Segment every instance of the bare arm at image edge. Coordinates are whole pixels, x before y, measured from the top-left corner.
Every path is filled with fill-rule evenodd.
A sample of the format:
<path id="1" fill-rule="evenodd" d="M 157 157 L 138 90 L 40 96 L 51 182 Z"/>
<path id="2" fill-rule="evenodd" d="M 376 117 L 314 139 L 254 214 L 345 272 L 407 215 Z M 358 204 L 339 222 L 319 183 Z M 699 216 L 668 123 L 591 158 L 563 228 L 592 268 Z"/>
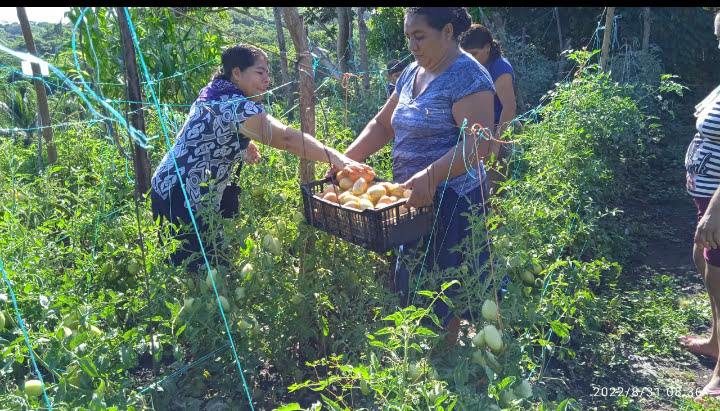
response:
<path id="1" fill-rule="evenodd" d="M 500 139 L 509 126 L 511 122 L 515 119 L 517 107 L 516 104 L 516 99 L 512 82 L 512 78 L 511 74 L 507 73 L 500 76 L 494 83 L 497 95 L 503 108 L 501 114 L 497 130 L 494 137 Z"/>

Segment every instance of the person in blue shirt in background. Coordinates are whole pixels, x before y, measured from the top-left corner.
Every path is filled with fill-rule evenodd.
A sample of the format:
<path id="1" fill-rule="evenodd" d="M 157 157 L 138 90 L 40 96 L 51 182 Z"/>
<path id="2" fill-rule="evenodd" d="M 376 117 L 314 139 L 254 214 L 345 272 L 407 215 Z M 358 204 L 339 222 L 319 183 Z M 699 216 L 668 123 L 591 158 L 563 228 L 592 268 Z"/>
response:
<path id="1" fill-rule="evenodd" d="M 387 71 L 386 75 L 389 83 L 386 87 L 387 94 L 387 98 L 390 98 L 395 89 L 397 81 L 404 68 L 408 65 L 408 61 L 401 61 L 398 59 L 391 59 L 387 64 Z"/>
<path id="2" fill-rule="evenodd" d="M 514 90 L 515 82 L 514 70 L 509 62 L 503 55 L 502 49 L 488 28 L 476 23 L 471 25 L 470 29 L 464 33 L 460 40 L 461 47 L 470 54 L 487 69 L 491 76 L 496 91 L 494 109 L 494 117 L 496 126 L 495 135 L 499 139 L 516 116 L 516 103 Z"/>
<path id="3" fill-rule="evenodd" d="M 503 55 L 502 49 L 488 28 L 480 24 L 475 23 L 460 37 L 460 44 L 463 49 L 470 54 L 487 69 L 491 76 L 496 93 L 494 100 L 494 120 L 495 124 L 494 137 L 500 139 L 508 127 L 512 124 L 516 114 L 516 101 L 514 89 L 515 81 L 514 71 L 510 63 Z M 488 187 L 491 193 L 495 193 L 498 186 L 496 182 L 500 179 L 501 175 L 491 168 L 488 172 L 489 182 Z M 493 141 L 494 146 L 491 150 L 498 157 L 496 161 L 506 156 L 503 144 Z"/>

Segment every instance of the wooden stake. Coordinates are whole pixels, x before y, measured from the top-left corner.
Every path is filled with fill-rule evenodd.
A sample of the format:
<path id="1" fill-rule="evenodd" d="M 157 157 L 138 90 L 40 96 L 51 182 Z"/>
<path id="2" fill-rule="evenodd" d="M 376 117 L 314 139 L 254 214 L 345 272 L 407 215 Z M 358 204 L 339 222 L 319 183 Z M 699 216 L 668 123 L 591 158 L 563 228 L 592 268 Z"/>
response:
<path id="1" fill-rule="evenodd" d="M 604 73 L 606 72 L 607 62 L 608 60 L 611 37 L 613 26 L 614 11 L 615 7 L 608 7 L 607 12 L 605 26 L 604 37 L 602 46 L 601 59 L 601 72 Z"/>
<path id="2" fill-rule="evenodd" d="M 367 26 L 364 19 L 365 7 L 358 7 L 358 18 L 359 38 L 360 60 L 362 75 L 363 88 L 366 90 L 370 90 L 370 77 L 368 72 L 369 68 L 368 62 L 366 40 L 367 30 Z"/>
<path id="3" fill-rule="evenodd" d="M 36 92 L 36 98 L 41 122 L 43 136 L 46 142 L 49 165 L 57 163 L 57 151 L 53 140 L 54 136 L 51 121 L 44 82 L 39 79 L 42 75 L 38 64 L 32 63 L 32 68 Z M 24 7 L 17 7 L 17 15 L 25 41 L 28 53 L 36 56 L 37 54 L 32 33 L 27 16 L 26 12 Z"/>
<path id="4" fill-rule="evenodd" d="M 313 67 L 313 62 L 306 36 L 297 8 L 284 8 L 283 11 L 286 23 L 291 34 L 296 51 L 298 62 L 298 71 L 300 78 L 300 96 L 299 103 L 301 119 L 301 131 L 308 134 L 315 136 L 316 129 L 315 116 L 315 83 L 313 74 L 310 68 Z M 300 159 L 300 182 L 305 183 L 313 181 L 315 173 L 314 164 L 308 160 Z"/>
<path id="5" fill-rule="evenodd" d="M 649 48 L 651 22 L 650 7 L 643 7 L 643 19 L 644 25 L 643 30 L 642 51 L 647 52 Z"/>
<path id="6" fill-rule="evenodd" d="M 282 13 L 282 7 L 273 7 L 274 16 L 280 54 L 282 55 L 281 64 L 281 75 L 282 83 L 286 84 L 290 82 L 289 72 L 288 71 L 287 52 L 285 39 L 283 30 Z M 290 86 L 286 86 L 287 103 L 288 107 L 292 107 L 295 99 L 293 91 L 294 87 Z M 293 112 L 289 112 L 289 118 L 292 119 Z"/>
<path id="7" fill-rule="evenodd" d="M 283 9 L 284 18 L 292 38 L 296 52 L 297 60 L 297 71 L 300 77 L 300 95 L 299 100 L 301 127 L 302 132 L 315 136 L 316 127 L 315 114 L 315 84 L 314 77 L 311 67 L 313 66 L 307 38 L 297 7 L 289 7 Z M 312 182 L 315 177 L 315 168 L 313 162 L 300 158 L 300 184 Z M 314 268 L 306 266 L 304 261 L 306 256 L 313 253 L 315 248 L 314 241 L 308 241 L 301 252 L 300 265 L 299 270 L 301 275 Z"/>
<path id="8" fill-rule="evenodd" d="M 121 36 L 121 40 L 124 60 L 126 68 L 126 76 L 131 116 L 132 127 L 144 134 L 145 130 L 144 116 L 142 110 L 142 96 L 139 77 L 134 44 L 131 36 L 128 22 L 123 7 L 116 7 L 117 18 Z M 147 150 L 135 142 L 134 157 L 134 163 L 136 195 L 144 200 L 144 195 L 150 190 L 152 177 L 149 158 Z"/>

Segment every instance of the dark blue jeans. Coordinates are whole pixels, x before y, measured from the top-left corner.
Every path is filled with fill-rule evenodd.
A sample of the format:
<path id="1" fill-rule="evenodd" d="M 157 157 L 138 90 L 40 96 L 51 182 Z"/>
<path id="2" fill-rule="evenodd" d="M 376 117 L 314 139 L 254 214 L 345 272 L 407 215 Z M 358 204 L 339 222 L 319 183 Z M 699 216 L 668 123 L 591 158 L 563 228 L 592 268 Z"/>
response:
<path id="1" fill-rule="evenodd" d="M 422 263 L 422 258 L 427 249 L 427 254 L 422 272 L 423 276 L 437 264 L 438 268 L 442 270 L 452 267 L 460 267 L 467 259 L 463 253 L 449 250 L 462 242 L 465 237 L 472 235 L 467 229 L 470 225 L 468 218 L 460 214 L 470 213 L 470 205 L 475 204 L 483 204 L 483 197 L 487 203 L 487 189 L 484 181 L 482 186 L 472 190 L 464 196 L 459 196 L 450 186 L 446 189 L 439 210 L 438 220 L 439 225 L 436 229 L 431 238 L 425 237 L 417 241 L 400 246 L 394 278 L 396 292 L 399 294 L 403 306 L 408 305 L 412 299 Z M 439 299 L 434 304 L 434 312 L 446 327 L 453 316 L 449 312 L 449 307 Z M 476 262 L 477 266 L 481 266 L 489 259 L 489 253 L 486 246 L 484 251 L 480 253 Z M 402 259 L 406 256 L 414 259 L 419 256 L 421 262 L 414 267 L 409 267 L 407 262 Z M 457 285 L 445 290 L 446 295 L 451 298 L 457 293 Z M 442 192 L 439 188 L 436 195 L 436 207 Z M 479 280 L 484 281 L 486 273 L 482 273 Z M 412 277 L 412 289 L 408 286 Z M 467 317 L 470 312 L 465 312 L 462 316 Z M 486 205 L 485 212 L 489 210 Z M 436 291 L 440 291 L 439 285 Z"/>
<path id="2" fill-rule="evenodd" d="M 177 231 L 173 230 L 170 235 L 183 242 L 170 257 L 172 264 L 177 267 L 182 265 L 192 254 L 201 252 L 200 243 L 193 227 L 189 211 L 185 206 L 185 200 L 180 186 L 170 190 L 169 198 L 164 200 L 152 189 L 151 196 L 153 219 L 156 220 L 160 215 L 160 226 L 163 227 L 163 220 L 167 220 L 180 229 Z M 187 263 L 187 270 L 191 272 L 198 272 L 199 267 L 206 265 L 201 253 Z M 209 225 L 194 211 L 195 222 L 201 235 L 209 230 Z M 203 246 L 208 257 L 208 261 L 212 263 L 211 255 L 213 251 L 207 243 L 203 240 Z M 218 243 L 223 239 L 219 234 Z M 162 236 L 159 243 L 164 244 Z M 226 263 L 221 260 L 221 264 Z"/>

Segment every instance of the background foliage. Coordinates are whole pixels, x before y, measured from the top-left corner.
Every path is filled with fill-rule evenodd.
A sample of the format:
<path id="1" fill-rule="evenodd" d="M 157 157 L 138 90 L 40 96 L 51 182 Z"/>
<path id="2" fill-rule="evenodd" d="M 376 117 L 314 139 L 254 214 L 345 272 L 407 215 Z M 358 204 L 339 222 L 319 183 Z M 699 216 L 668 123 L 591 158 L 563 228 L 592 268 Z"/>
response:
<path id="1" fill-rule="evenodd" d="M 428 305 L 446 296 L 435 292 L 454 278 L 466 284 L 465 291 L 451 301 L 459 313 L 495 298 L 489 277 L 478 279 L 488 266 L 426 272 L 417 304 L 402 311 L 391 289 L 394 255 L 377 255 L 308 227 L 297 213 L 301 208 L 296 157 L 265 147 L 261 164 L 243 169 L 242 215 L 224 222 L 223 243 L 216 243 L 220 220 L 216 214 L 204 241 L 229 257 L 233 265 L 214 277 L 220 294 L 229 301 L 225 312 L 242 367 L 241 377 L 206 272 L 195 278 L 165 262 L 176 243 L 159 241 L 167 232 L 152 220 L 149 204 L 132 202 L 132 164 L 120 156 L 105 127 L 55 76 L 46 78 L 60 162 L 38 171 L 35 120 L 35 93 L 13 56 L 0 55 L 0 166 L 0 256 L 6 269 L 54 408 L 78 409 L 238 409 L 248 405 L 245 388 L 257 409 L 320 409 L 479 409 L 508 408 L 563 409 L 574 404 L 572 387 L 624 361 L 617 348 L 639 324 L 616 296 L 623 279 L 622 264 L 643 245 L 629 238 L 642 224 L 624 217 L 622 207 L 654 185 L 662 159 L 678 155 L 662 136 L 682 129 L 695 102 L 718 82 L 716 43 L 711 34 L 712 13 L 701 8 L 653 9 L 651 47 L 645 53 L 637 47 L 642 34 L 641 8 L 616 8 L 619 26 L 609 74 L 599 73 L 593 46 L 602 8 L 469 8 L 475 20 L 491 22 L 516 73 L 524 127 L 515 133 L 510 157 L 500 170 L 510 176 L 488 217 L 475 210 L 471 237 L 461 248 L 468 254 L 479 253 L 488 234 L 493 239 L 493 274 L 513 280 L 499 305 L 502 325 L 475 315 L 463 327 L 459 346 L 449 351 Z M 153 87 L 163 107 L 145 106 L 152 165 L 157 165 L 166 151 L 163 127 L 174 137 L 199 89 L 209 81 L 224 47 L 239 41 L 260 45 L 270 54 L 274 90 L 264 103 L 273 114 L 299 128 L 287 115 L 298 109 L 287 99 L 280 75 L 280 51 L 271 8 L 131 8 L 131 16 L 150 76 L 142 86 Z M 343 151 L 385 102 L 383 67 L 389 58 L 408 56 L 402 31 L 402 9 L 381 7 L 369 9 L 367 44 L 372 75 L 369 91 L 352 77 L 345 88 L 321 65 L 316 66 L 317 137 Z M 32 25 L 39 54 L 62 70 L 79 88 L 81 75 L 93 91 L 123 114 L 127 109 L 123 62 L 114 8 L 90 9 L 75 32 L 77 49 L 70 44 L 82 8 L 69 12 L 70 25 Z M 0 401 L 6 409 L 38 408 L 44 401 L 26 394 L 23 382 L 35 376 L 9 293 L 0 289 L 0 306 L 7 323 L 0 331 Z M 309 25 L 308 39 L 336 61 L 334 8 L 300 8 Z M 501 330 L 505 348 L 495 354 L 471 340 L 477 331 L 491 323 Z M 25 48 L 16 24 L 0 29 L 1 43 L 18 51 Z M 389 145 L 369 160 L 382 177 L 392 177 Z M 556 40 L 556 15 L 573 51 L 563 53 Z M 285 31 L 291 80 L 298 79 L 292 42 Z M 262 243 L 267 235 L 279 239 L 280 254 Z M 532 397 L 520 395 L 524 379 L 532 383 Z M 312 254 L 300 252 L 308 241 L 316 244 Z M 353 25 L 353 50 L 358 51 L 357 24 Z M 662 350 L 668 351 L 666 337 L 655 335 Z M 680 26 L 687 43 L 677 47 Z M 698 320 L 689 314 L 679 322 Z M 535 281 L 522 281 L 528 271 Z"/>

